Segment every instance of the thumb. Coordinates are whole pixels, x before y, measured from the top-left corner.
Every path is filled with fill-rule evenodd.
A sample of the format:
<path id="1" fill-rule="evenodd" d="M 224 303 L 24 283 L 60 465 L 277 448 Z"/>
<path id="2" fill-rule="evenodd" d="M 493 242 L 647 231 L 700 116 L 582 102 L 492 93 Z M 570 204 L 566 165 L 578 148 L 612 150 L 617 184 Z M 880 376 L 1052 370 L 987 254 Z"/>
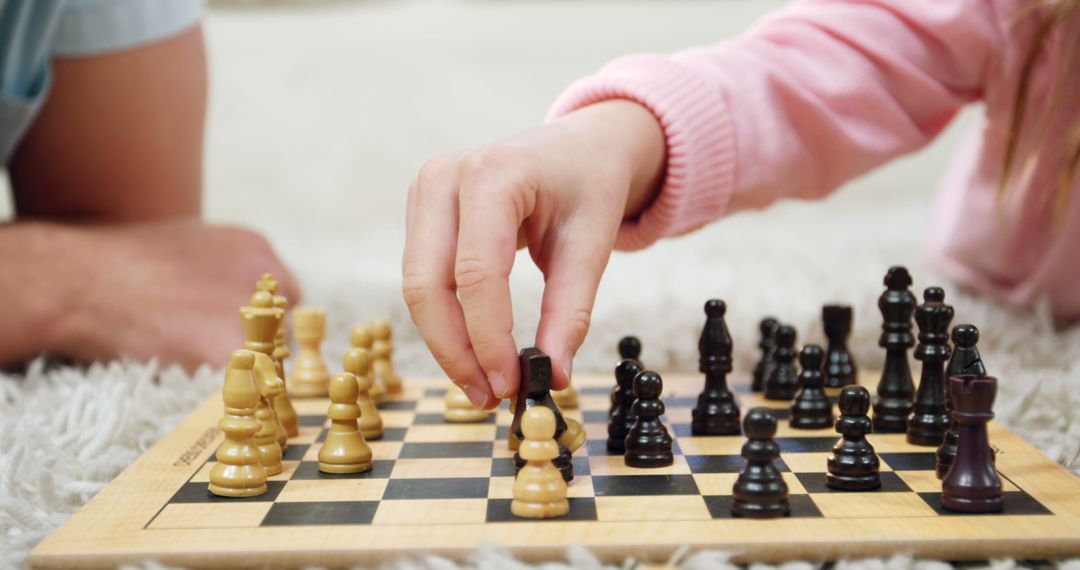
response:
<path id="1" fill-rule="evenodd" d="M 553 378 L 553 389 L 563 389 L 568 387 L 573 368 L 573 357 L 584 340 L 590 325 L 592 311 L 599 282 L 613 247 L 613 237 L 603 235 L 604 231 L 585 222 L 563 232 L 552 251 L 545 272 L 545 282 L 540 321 L 536 336 L 536 345 L 552 358 Z"/>

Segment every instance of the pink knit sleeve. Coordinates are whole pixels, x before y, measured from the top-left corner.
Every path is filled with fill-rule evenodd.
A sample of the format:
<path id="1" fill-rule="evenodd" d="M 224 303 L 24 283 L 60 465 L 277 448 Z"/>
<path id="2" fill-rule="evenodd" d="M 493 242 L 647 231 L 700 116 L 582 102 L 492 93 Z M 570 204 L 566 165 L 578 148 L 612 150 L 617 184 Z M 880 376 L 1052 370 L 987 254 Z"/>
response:
<path id="1" fill-rule="evenodd" d="M 651 110 L 663 127 L 667 145 L 666 172 L 660 194 L 637 219 L 625 221 L 616 239 L 619 249 L 640 249 L 665 236 L 681 234 L 737 210 L 762 208 L 781 198 L 815 199 L 892 158 L 927 144 L 949 121 L 963 104 L 981 97 L 984 80 L 1003 41 L 993 3 L 982 0 L 802 0 L 768 17 L 741 37 L 710 47 L 690 50 L 670 56 L 638 55 L 621 58 L 570 86 L 555 103 L 549 115 L 552 119 L 598 101 L 618 98 L 636 101 Z"/>

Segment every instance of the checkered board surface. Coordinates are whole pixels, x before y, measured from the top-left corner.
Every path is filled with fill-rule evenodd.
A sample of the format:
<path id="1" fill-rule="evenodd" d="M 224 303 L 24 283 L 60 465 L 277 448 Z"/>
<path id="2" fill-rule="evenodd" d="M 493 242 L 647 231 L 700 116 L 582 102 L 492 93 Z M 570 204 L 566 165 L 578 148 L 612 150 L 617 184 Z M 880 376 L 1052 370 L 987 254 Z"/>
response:
<path id="1" fill-rule="evenodd" d="M 512 416 L 505 406 L 481 424 L 449 424 L 442 419 L 445 380 L 407 380 L 405 394 L 379 405 L 386 431 L 381 440 L 369 442 L 375 458 L 373 471 L 349 476 L 319 473 L 316 455 L 327 432 L 326 399 L 293 400 L 301 421 L 301 435 L 290 440 L 282 474 L 272 478 L 266 495 L 245 499 L 218 498 L 207 491 L 208 477 L 221 436 L 214 427 L 221 413 L 220 398 L 212 397 L 183 424 L 130 468 L 30 556 L 32 566 L 67 565 L 75 560 L 107 563 L 148 558 L 191 565 L 215 565 L 234 562 L 342 564 L 372 562 L 423 552 L 462 557 L 482 542 L 506 545 L 525 558 L 557 557 L 569 544 L 587 544 L 603 557 L 618 561 L 629 555 L 662 561 L 679 547 L 734 549 L 744 560 L 823 559 L 904 552 L 955 559 L 1003 556 L 1048 557 L 1080 554 L 1080 481 L 995 423 L 990 430 L 1006 492 L 1004 513 L 966 516 L 942 509 L 939 483 L 934 474 L 934 449 L 908 445 L 903 434 L 875 434 L 869 437 L 881 456 L 882 488 L 872 492 L 839 492 L 825 487 L 825 461 L 838 436 L 833 430 L 793 430 L 788 425 L 785 403 L 764 400 L 736 379 L 732 383 L 743 410 L 760 405 L 777 408 L 780 467 L 791 491 L 792 517 L 766 521 L 733 518 L 731 490 L 743 462 L 739 454 L 743 437 L 693 437 L 690 432 L 691 411 L 702 382 L 698 375 L 665 375 L 666 423 L 675 440 L 675 465 L 657 469 L 631 469 L 605 447 L 611 379 L 605 376 L 577 378 L 580 408 L 564 412 L 582 423 L 589 439 L 574 455 L 575 477 L 569 488 L 570 512 L 567 517 L 540 521 L 519 520 L 510 514 L 514 471 L 506 440 Z"/>

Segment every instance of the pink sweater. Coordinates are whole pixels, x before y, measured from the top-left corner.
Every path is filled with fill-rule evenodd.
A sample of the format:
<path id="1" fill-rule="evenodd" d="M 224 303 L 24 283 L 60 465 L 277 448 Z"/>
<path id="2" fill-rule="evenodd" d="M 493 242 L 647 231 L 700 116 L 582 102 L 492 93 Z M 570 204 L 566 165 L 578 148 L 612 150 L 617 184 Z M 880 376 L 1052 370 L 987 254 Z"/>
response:
<path id="1" fill-rule="evenodd" d="M 642 249 L 661 237 L 685 233 L 737 210 L 762 208 L 779 199 L 823 197 L 851 178 L 929 143 L 967 102 L 984 101 L 983 125 L 945 183 L 927 251 L 932 261 L 950 278 L 1018 306 L 1048 299 L 1056 316 L 1072 319 L 1080 316 L 1080 172 L 1076 175 L 1067 201 L 1055 211 L 1054 200 L 1068 161 L 1065 142 L 1068 129 L 1080 129 L 1080 13 L 1076 12 L 1052 35 L 1032 75 L 1027 116 L 1009 192 L 999 195 L 998 182 L 1021 69 L 1040 21 L 1025 9 L 1033 0 L 800 0 L 765 19 L 741 37 L 710 47 L 688 50 L 671 56 L 637 55 L 622 58 L 572 85 L 553 106 L 552 117 L 605 99 L 628 98 L 650 108 L 664 128 L 667 148 L 666 175 L 661 193 L 637 219 L 624 222 L 617 239 L 619 249 Z M 1057 83 L 1067 65 L 1066 80 Z"/>

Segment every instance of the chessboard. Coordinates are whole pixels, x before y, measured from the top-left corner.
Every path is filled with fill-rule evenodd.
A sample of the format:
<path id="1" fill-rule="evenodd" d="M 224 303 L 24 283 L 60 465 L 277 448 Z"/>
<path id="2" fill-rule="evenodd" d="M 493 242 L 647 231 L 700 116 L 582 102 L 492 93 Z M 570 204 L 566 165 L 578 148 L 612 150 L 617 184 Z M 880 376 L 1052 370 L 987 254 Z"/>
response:
<path id="1" fill-rule="evenodd" d="M 610 375 L 575 376 L 580 406 L 565 413 L 583 423 L 589 440 L 574 455 L 575 477 L 569 488 L 570 515 L 554 520 L 522 520 L 510 515 L 514 469 L 506 440 L 512 416 L 505 406 L 481 424 L 448 424 L 442 417 L 447 380 L 405 380 L 406 392 L 380 404 L 386 435 L 370 443 L 375 459 L 373 471 L 350 476 L 319 473 L 316 454 L 327 431 L 325 399 L 293 399 L 301 420 L 301 435 L 290 440 L 283 474 L 272 477 L 267 494 L 247 499 L 226 499 L 207 493 L 208 475 L 222 436 L 215 425 L 222 413 L 220 394 L 214 395 L 33 551 L 29 567 L 98 567 L 153 559 L 171 565 L 212 567 L 374 564 L 397 558 L 433 553 L 461 560 L 483 542 L 505 546 L 525 561 L 563 559 L 567 545 L 584 544 L 604 560 L 619 563 L 629 557 L 662 563 L 676 552 L 716 549 L 734 552 L 736 561 L 825 560 L 904 553 L 950 560 L 1008 557 L 1044 559 L 1080 555 L 1080 480 L 994 421 L 988 428 L 1005 489 L 1005 512 L 973 516 L 949 512 L 940 505 L 941 484 L 934 474 L 934 449 L 906 444 L 904 434 L 873 434 L 868 437 L 880 455 L 882 488 L 868 492 L 831 491 L 825 484 L 827 455 L 838 437 L 834 430 L 793 430 L 786 424 L 788 402 L 771 402 L 749 391 L 747 377 L 732 376 L 731 383 L 744 413 L 753 405 L 777 408 L 782 473 L 791 491 L 791 518 L 764 520 L 734 518 L 731 513 L 732 486 L 742 465 L 742 436 L 695 437 L 690 434 L 691 411 L 703 381 L 700 375 L 665 374 L 664 420 L 675 440 L 673 466 L 653 469 L 631 469 L 605 449 L 609 392 L 614 382 Z M 871 373 L 860 379 L 872 389 Z"/>

